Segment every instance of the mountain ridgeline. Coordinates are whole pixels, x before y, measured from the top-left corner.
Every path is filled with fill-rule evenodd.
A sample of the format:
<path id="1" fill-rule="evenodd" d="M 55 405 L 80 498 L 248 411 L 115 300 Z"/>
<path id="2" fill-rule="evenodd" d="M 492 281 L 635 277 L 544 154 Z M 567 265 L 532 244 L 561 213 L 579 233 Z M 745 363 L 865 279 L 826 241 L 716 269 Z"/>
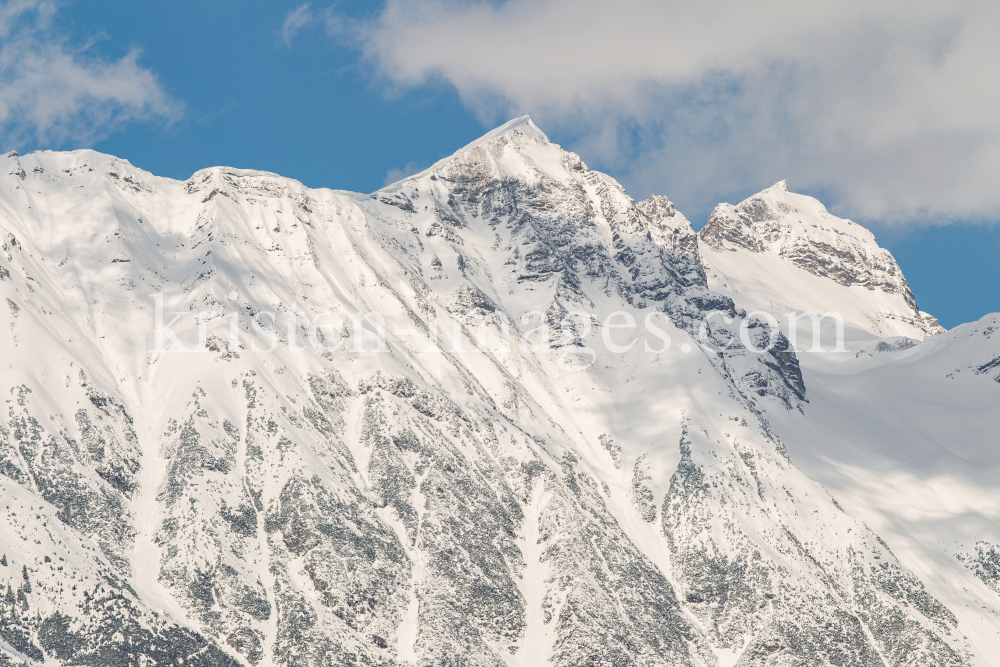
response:
<path id="1" fill-rule="evenodd" d="M 153 176 L 120 159 L 86 150 L 0 157 L 0 389 L 7 409 L 0 426 L 0 665 L 500 666 L 986 666 L 1000 654 L 999 532 L 992 504 L 958 501 L 965 488 L 990 498 L 1000 389 L 1000 323 L 995 315 L 947 333 L 919 307 L 896 263 L 867 231 L 779 184 L 737 206 L 720 205 L 699 235 L 665 196 L 635 203 L 618 183 L 554 144 L 526 117 L 513 120 L 422 172 L 369 195 L 307 187 L 271 173 L 209 168 L 182 182 Z M 844 311 L 848 353 L 799 353 L 754 310 L 781 317 L 786 310 Z M 968 396 L 964 425 L 940 434 L 920 420 L 935 417 L 933 400 L 911 415 L 895 405 L 897 386 Z M 879 499 L 882 482 L 910 486 L 934 516 L 957 512 L 954 531 L 918 539 L 925 515 Z M 920 492 L 929 476 L 918 474 L 911 442 L 933 463 L 940 495 Z M 854 404 L 853 383 L 890 388 Z M 880 459 L 848 459 L 865 442 Z"/>

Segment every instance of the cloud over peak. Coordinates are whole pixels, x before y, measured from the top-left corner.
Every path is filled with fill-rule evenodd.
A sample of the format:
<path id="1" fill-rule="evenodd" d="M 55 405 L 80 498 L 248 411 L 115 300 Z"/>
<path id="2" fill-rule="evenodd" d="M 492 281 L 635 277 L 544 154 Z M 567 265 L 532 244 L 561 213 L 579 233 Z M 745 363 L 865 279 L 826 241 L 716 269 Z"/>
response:
<path id="1" fill-rule="evenodd" d="M 528 111 L 544 125 L 574 138 L 574 149 L 615 169 L 637 194 L 667 191 L 682 204 L 701 209 L 720 194 L 756 189 L 786 176 L 799 189 L 823 190 L 843 213 L 885 222 L 996 218 L 1000 199 L 995 177 L 1000 171 L 1000 40 L 1000 6 L 992 2 L 858 1 L 819 2 L 711 0 L 699 3 L 641 0 L 607 3 L 594 0 L 511 0 L 499 3 L 448 0 L 388 1 L 380 13 L 367 21 L 343 23 L 363 58 L 394 85 L 417 86 L 440 80 L 454 86 L 466 104 L 488 124 Z"/>

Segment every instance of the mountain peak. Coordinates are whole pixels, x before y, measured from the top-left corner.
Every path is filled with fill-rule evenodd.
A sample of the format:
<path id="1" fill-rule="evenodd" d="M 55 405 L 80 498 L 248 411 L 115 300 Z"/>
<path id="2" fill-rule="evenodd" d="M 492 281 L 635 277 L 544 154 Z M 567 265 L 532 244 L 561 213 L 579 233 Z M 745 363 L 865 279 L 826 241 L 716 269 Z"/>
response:
<path id="1" fill-rule="evenodd" d="M 549 138 L 536 126 L 527 114 L 522 116 L 512 119 L 494 129 L 455 152 L 451 157 L 455 157 L 502 137 L 509 137 L 520 134 L 538 144 L 552 144 Z M 446 158 L 443 162 L 450 158 Z"/>
<path id="2" fill-rule="evenodd" d="M 451 172 L 486 174 L 485 169 L 494 175 L 503 174 L 513 177 L 524 176 L 535 180 L 541 174 L 564 183 L 571 172 L 580 173 L 588 169 L 578 156 L 551 142 L 547 136 L 533 123 L 528 115 L 523 115 L 505 123 L 418 173 L 387 186 L 382 190 L 391 192 L 400 188 L 403 183 L 412 183 L 431 176 L 448 178 Z M 609 177 L 602 175 L 605 180 L 614 181 Z M 622 189 L 616 182 L 616 188 Z"/>
<path id="3" fill-rule="evenodd" d="M 549 139 L 533 122 L 529 116 L 526 114 L 519 117 L 512 119 L 488 132 L 457 151 L 453 155 L 438 162 L 440 164 L 448 161 L 475 148 L 482 146 L 500 137 L 521 134 L 541 144 L 552 144 Z"/>
<path id="4" fill-rule="evenodd" d="M 485 143 L 495 138 L 512 132 L 518 130 L 527 135 L 539 141 L 545 142 L 549 142 L 548 137 L 534 124 L 529 115 L 526 114 L 510 120 L 484 135 L 464 148 L 468 148 Z"/>
<path id="5" fill-rule="evenodd" d="M 792 192 L 788 189 L 786 181 L 782 180 L 735 205 L 724 203 L 714 209 L 700 235 L 703 243 L 718 250 L 735 250 L 740 248 L 754 252 L 776 251 L 780 254 L 784 247 L 799 240 L 827 243 L 836 246 L 848 241 L 872 249 L 880 250 L 871 232 L 850 220 L 833 216 L 820 201 L 810 196 Z"/>
<path id="6" fill-rule="evenodd" d="M 878 335 L 902 335 L 920 338 L 942 332 L 940 325 L 931 317 L 921 313 L 900 268 L 890 253 L 879 246 L 870 231 L 852 221 L 834 216 L 815 198 L 789 191 L 785 181 L 781 181 L 736 205 L 719 204 L 698 236 L 704 261 L 712 267 L 708 272 L 711 287 L 730 294 L 737 303 L 759 301 L 745 296 L 751 291 L 758 295 L 762 304 L 785 303 L 789 310 L 856 311 L 854 321 L 859 329 Z M 826 294 L 830 298 L 787 299 L 789 283 L 803 285 L 803 294 Z M 859 286 L 871 294 L 863 297 L 855 291 Z M 835 285 L 845 291 L 838 297 Z M 742 289 L 744 297 L 735 296 Z"/>

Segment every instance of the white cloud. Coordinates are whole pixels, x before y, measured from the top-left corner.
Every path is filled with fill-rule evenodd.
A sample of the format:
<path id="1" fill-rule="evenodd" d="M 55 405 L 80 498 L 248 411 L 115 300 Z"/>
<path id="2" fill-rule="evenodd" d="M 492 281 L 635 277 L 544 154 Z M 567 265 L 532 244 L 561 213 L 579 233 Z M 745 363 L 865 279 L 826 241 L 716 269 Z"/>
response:
<path id="1" fill-rule="evenodd" d="M 172 121 L 180 116 L 181 105 L 164 92 L 155 75 L 138 64 L 139 52 L 133 51 L 118 61 L 107 61 L 89 56 L 87 47 L 73 47 L 52 28 L 53 7 L 52 3 L 22 0 L 0 4 L 0 135 L 5 149 L 33 140 L 59 147 L 70 141 L 85 144 L 95 141 L 122 124 L 130 121 L 156 119 Z"/>
<path id="2" fill-rule="evenodd" d="M 363 23 L 343 22 L 365 59 L 394 85 L 417 86 L 436 81 L 449 82 L 487 125 L 526 111 L 541 125 L 573 138 L 576 151 L 613 169 L 636 193 L 665 192 L 683 204 L 699 210 L 726 194 L 761 188 L 786 177 L 791 187 L 825 192 L 840 212 L 872 220 L 938 222 L 948 219 L 997 219 L 1000 215 L 1000 76 L 996 75 L 1000 54 L 1000 2 L 908 0 L 766 1 L 708 0 L 696 3 L 663 0 L 510 0 L 500 3 L 447 0 L 390 0 L 378 16 Z"/>
<path id="3" fill-rule="evenodd" d="M 390 168 L 387 172 L 384 181 L 384 186 L 387 186 L 397 182 L 407 177 L 415 174 L 421 171 L 420 167 L 414 162 L 409 162 L 402 168 Z"/>
<path id="4" fill-rule="evenodd" d="M 289 12 L 284 21 L 279 34 L 286 47 L 290 49 L 294 39 L 301 30 L 314 20 L 310 8 L 310 4 L 306 3 Z"/>

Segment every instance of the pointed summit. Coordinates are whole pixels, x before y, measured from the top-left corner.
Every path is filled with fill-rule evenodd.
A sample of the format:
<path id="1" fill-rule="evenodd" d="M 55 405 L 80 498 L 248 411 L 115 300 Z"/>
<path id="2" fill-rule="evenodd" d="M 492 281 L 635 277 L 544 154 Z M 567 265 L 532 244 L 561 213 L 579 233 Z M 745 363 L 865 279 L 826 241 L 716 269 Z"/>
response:
<path id="1" fill-rule="evenodd" d="M 507 122 L 435 163 L 425 170 L 385 187 L 381 191 L 392 192 L 423 179 L 450 178 L 453 170 L 464 175 L 475 174 L 484 176 L 488 173 L 493 177 L 526 178 L 533 181 L 542 176 L 564 183 L 572 172 L 578 174 L 588 169 L 576 154 L 568 152 L 552 142 L 532 121 L 527 114 Z"/>
<path id="2" fill-rule="evenodd" d="M 463 150 L 485 143 L 495 138 L 512 132 L 517 130 L 529 137 L 542 142 L 549 142 L 548 137 L 534 124 L 529 115 L 526 114 L 511 120 L 498 127 L 472 142 L 462 149 Z"/>
<path id="3" fill-rule="evenodd" d="M 561 152 L 561 148 L 551 142 L 547 136 L 535 125 L 527 114 L 513 119 L 494 129 L 455 152 L 453 155 L 438 162 L 435 166 L 448 162 L 457 157 L 502 138 L 511 139 L 519 138 L 526 139 L 526 143 L 547 146 L 553 146 Z"/>

